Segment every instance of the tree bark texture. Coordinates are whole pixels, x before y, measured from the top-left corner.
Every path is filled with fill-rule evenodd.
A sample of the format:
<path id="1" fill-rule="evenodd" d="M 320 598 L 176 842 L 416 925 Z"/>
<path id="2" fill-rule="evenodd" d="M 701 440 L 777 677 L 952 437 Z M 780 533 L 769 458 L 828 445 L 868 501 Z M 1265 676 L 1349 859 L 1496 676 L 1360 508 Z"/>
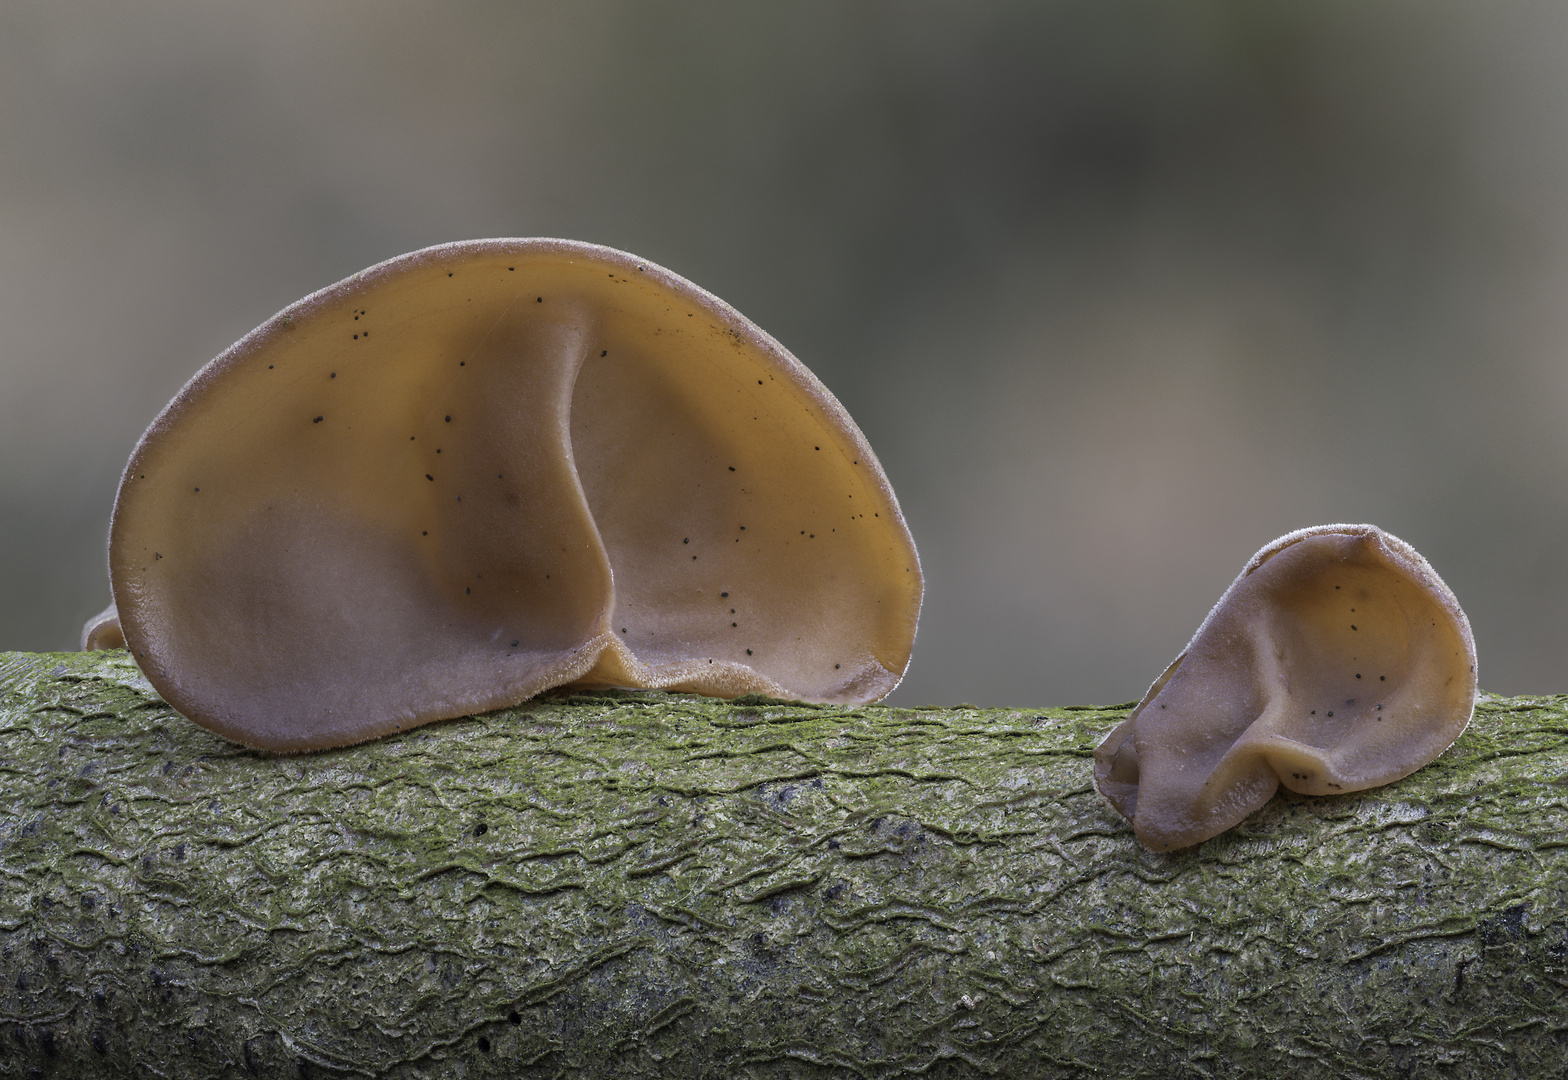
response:
<path id="1" fill-rule="evenodd" d="M 172 1077 L 426 1076 L 655 1077 L 1559 1077 L 1568 1065 L 1568 698 L 1484 698 L 1468 731 L 1438 762 L 1385 789 L 1331 798 L 1278 797 L 1234 831 L 1174 856 L 1146 852 L 1093 787 L 1092 749 L 1127 709 L 841 708 L 647 693 L 557 696 L 347 749 L 292 757 L 243 750 L 194 726 L 163 704 L 124 653 L 0 655 L 0 1075 Z"/>

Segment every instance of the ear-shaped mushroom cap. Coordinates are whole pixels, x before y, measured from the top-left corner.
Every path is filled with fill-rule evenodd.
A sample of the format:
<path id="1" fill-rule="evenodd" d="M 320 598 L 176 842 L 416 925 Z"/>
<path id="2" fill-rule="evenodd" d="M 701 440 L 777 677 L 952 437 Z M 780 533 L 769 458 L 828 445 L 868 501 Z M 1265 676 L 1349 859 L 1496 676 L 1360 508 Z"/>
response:
<path id="1" fill-rule="evenodd" d="M 145 432 L 122 479 L 111 528 L 110 580 L 127 644 L 154 687 L 184 715 L 246 745 L 294 751 L 352 743 L 423 723 L 516 703 L 549 687 L 573 682 L 850 702 L 878 699 L 897 685 L 909 658 L 923 588 L 916 552 L 888 482 L 864 437 L 835 398 L 789 353 L 728 305 L 672 273 L 621 251 L 564 240 L 508 239 L 447 244 L 386 261 L 290 306 L 203 368 Z"/>
<path id="2" fill-rule="evenodd" d="M 1143 846 L 1160 852 L 1196 844 L 1232 827 L 1271 798 L 1280 784 L 1302 794 L 1325 795 L 1371 788 L 1405 776 L 1439 756 L 1461 734 L 1473 711 L 1477 683 L 1473 634 L 1456 598 L 1422 556 L 1406 543 L 1370 525 L 1327 525 L 1290 533 L 1258 551 L 1209 614 L 1187 647 L 1096 751 L 1096 782 L 1101 792 L 1132 824 Z"/>

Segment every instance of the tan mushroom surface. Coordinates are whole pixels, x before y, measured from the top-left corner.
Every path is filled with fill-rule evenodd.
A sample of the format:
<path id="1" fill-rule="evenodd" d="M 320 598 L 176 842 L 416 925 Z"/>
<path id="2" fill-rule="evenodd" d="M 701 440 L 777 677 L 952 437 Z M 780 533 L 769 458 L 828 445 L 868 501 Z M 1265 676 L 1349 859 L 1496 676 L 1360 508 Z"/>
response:
<path id="1" fill-rule="evenodd" d="M 1095 754 L 1096 785 L 1150 850 L 1168 851 L 1193 845 L 1231 828 L 1269 800 L 1281 786 L 1306 795 L 1341 794 L 1389 783 L 1434 760 L 1461 734 L 1473 711 L 1477 686 L 1474 641 L 1468 621 L 1453 594 L 1413 547 L 1372 525 L 1325 525 L 1288 534 L 1259 550 L 1210 612 L 1183 653 L 1164 672 L 1133 711 L 1102 743 Z"/>
<path id="2" fill-rule="evenodd" d="M 125 649 L 125 643 L 115 606 L 111 603 L 108 607 L 91 618 L 84 625 L 80 640 L 80 649 L 84 651 L 98 649 Z"/>
<path id="3" fill-rule="evenodd" d="M 828 702 L 874 701 L 896 686 L 909 659 L 923 588 L 917 555 L 892 490 L 865 438 L 836 399 L 786 350 L 728 305 L 666 269 L 614 249 L 563 240 L 505 239 L 450 244 L 398 256 L 289 306 L 203 368 L 155 420 L 131 455 L 117 498 L 110 534 L 110 582 L 125 642 L 155 688 L 187 717 L 240 743 L 288 751 L 348 744 L 440 719 L 514 704 L 547 688 L 570 683 L 677 689 L 728 697 L 750 692 Z"/>

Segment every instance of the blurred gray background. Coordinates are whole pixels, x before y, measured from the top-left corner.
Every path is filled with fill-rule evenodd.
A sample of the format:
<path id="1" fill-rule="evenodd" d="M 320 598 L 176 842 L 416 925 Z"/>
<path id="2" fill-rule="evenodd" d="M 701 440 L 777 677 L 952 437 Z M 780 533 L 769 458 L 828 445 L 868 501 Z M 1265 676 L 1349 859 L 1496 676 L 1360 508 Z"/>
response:
<path id="1" fill-rule="evenodd" d="M 1414 543 L 1447 579 L 1474 621 L 1484 687 L 1498 692 L 1568 691 L 1568 6 L 1549 4 L 1162 2 L 475 3 L 0 0 L 0 650 L 73 648 L 82 620 L 108 601 L 103 545 L 118 472 L 144 426 L 198 366 L 288 302 L 372 263 L 432 243 L 482 236 L 562 235 L 621 247 L 661 263 L 730 301 L 796 353 L 843 400 L 880 454 L 922 552 L 928 592 L 913 663 L 893 701 L 1000 705 L 1129 701 L 1165 667 L 1249 555 L 1280 532 L 1327 521 L 1372 521 Z"/>

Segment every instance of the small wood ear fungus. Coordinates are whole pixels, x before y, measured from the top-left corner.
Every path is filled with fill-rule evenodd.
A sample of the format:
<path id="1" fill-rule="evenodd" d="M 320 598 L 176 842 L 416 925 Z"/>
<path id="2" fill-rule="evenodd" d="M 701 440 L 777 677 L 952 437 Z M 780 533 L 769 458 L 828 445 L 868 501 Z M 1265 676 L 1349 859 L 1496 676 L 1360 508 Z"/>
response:
<path id="1" fill-rule="evenodd" d="M 244 744 L 289 751 L 349 744 L 432 721 L 510 705 L 562 683 L 676 689 L 728 697 L 753 692 L 831 702 L 874 701 L 896 686 L 908 661 L 922 594 L 919 560 L 890 486 L 862 433 L 825 387 L 775 341 L 721 300 L 652 263 L 613 249 L 563 240 L 498 239 L 449 244 L 404 255 L 354 275 L 287 308 L 200 370 L 143 435 L 122 478 L 110 531 L 110 581 L 124 640 L 150 681 L 171 705 L 200 724 Z M 113 642 L 112 611 L 84 635 L 92 644 Z"/>
<path id="2" fill-rule="evenodd" d="M 1183 653 L 1164 672 L 1130 715 L 1102 742 L 1095 755 L 1096 784 L 1150 850 L 1167 851 L 1197 844 L 1239 823 L 1271 798 L 1281 784 L 1302 794 L 1329 795 L 1371 788 L 1405 776 L 1436 758 L 1460 735 L 1472 714 L 1477 686 L 1474 642 L 1469 623 L 1453 594 L 1419 552 L 1372 525 L 1325 525 L 1288 534 L 1259 550 L 1210 612 Z"/>

